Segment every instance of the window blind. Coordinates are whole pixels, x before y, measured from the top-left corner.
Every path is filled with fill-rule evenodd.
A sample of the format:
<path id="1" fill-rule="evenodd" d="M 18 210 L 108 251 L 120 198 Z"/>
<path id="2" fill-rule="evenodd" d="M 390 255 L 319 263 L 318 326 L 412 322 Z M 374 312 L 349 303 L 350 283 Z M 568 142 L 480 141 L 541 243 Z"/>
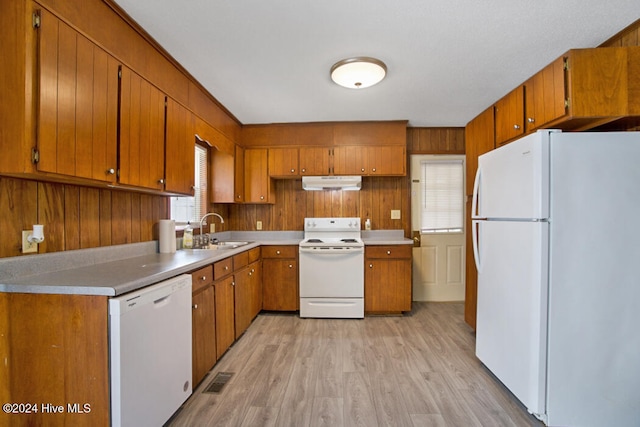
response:
<path id="1" fill-rule="evenodd" d="M 421 229 L 422 233 L 445 232 L 461 232 L 463 228 L 464 215 L 463 184 L 464 177 L 462 160 L 426 160 L 421 163 Z"/>

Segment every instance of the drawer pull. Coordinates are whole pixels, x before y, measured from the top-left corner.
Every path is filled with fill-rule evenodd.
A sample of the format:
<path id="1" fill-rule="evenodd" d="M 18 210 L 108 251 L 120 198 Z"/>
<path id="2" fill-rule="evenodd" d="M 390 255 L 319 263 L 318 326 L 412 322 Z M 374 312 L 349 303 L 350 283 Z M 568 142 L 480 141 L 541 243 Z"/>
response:
<path id="1" fill-rule="evenodd" d="M 198 307 L 198 306 L 196 303 L 194 306 L 193 304 L 193 309 L 197 309 Z"/>
<path id="2" fill-rule="evenodd" d="M 202 276 L 200 280 L 203 281 L 207 280 L 206 279 L 206 276 Z"/>
<path id="3" fill-rule="evenodd" d="M 387 251 L 387 255 L 391 255 L 391 251 L 389 251 L 391 250 Z"/>
<path id="4" fill-rule="evenodd" d="M 373 268 L 373 264 L 369 264 L 369 268 Z"/>
<path id="5" fill-rule="evenodd" d="M 229 268 L 230 267 L 226 266 L 224 268 L 225 271 L 229 270 Z"/>
<path id="6" fill-rule="evenodd" d="M 280 250 L 277 250 L 276 253 L 278 255 L 280 255 Z"/>
<path id="7" fill-rule="evenodd" d="M 291 268 L 293 267 L 290 263 L 288 267 Z"/>

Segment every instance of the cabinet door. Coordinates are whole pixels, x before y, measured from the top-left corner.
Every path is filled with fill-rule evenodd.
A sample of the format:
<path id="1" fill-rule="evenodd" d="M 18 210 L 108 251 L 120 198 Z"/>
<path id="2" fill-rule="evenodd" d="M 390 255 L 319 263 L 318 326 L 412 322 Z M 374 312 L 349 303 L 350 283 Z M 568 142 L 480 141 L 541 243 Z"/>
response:
<path id="1" fill-rule="evenodd" d="M 244 148 L 237 146 L 235 148 L 235 193 L 234 202 L 239 203 L 243 203 L 245 200 L 245 188 L 244 190 L 245 182 L 244 175 L 245 171 L 244 160 Z"/>
<path id="2" fill-rule="evenodd" d="M 251 323 L 252 318 L 251 313 L 252 309 L 251 302 L 251 282 L 252 276 L 251 267 L 248 266 L 236 272 L 234 276 L 235 280 L 234 293 L 235 315 L 235 338 L 238 339 Z"/>
<path id="3" fill-rule="evenodd" d="M 495 122 L 496 144 L 500 145 L 520 136 L 524 133 L 524 85 L 521 85 L 499 100 L 495 105 Z"/>
<path id="4" fill-rule="evenodd" d="M 244 154 L 245 166 L 244 170 L 245 174 L 245 202 L 250 203 L 269 203 L 271 192 L 271 180 L 268 174 L 268 153 L 267 149 L 246 149 Z"/>
<path id="5" fill-rule="evenodd" d="M 368 166 L 368 153 L 363 146 L 338 146 L 333 149 L 333 173 L 336 175 L 363 175 L 367 174 Z"/>
<path id="6" fill-rule="evenodd" d="M 270 148 L 268 151 L 268 168 L 269 176 L 282 178 L 299 176 L 298 162 L 298 148 Z"/>
<path id="7" fill-rule="evenodd" d="M 531 132 L 543 126 L 547 123 L 555 119 L 562 117 L 565 113 L 565 83 L 564 58 L 561 57 L 556 60 L 537 73 L 525 83 L 525 127 L 526 132 Z"/>
<path id="8" fill-rule="evenodd" d="M 301 147 L 299 150 L 299 161 L 300 175 L 316 176 L 321 175 L 328 175 L 330 172 L 330 149 L 326 147 Z"/>
<path id="9" fill-rule="evenodd" d="M 466 194 L 472 196 L 474 180 L 478 164 L 478 157 L 483 154 L 494 149 L 495 145 L 494 138 L 494 108 L 490 107 L 468 123 L 465 129 L 466 173 Z"/>
<path id="10" fill-rule="evenodd" d="M 193 374 L 192 383 L 194 387 L 202 380 L 208 371 L 212 368 L 216 361 L 216 336 L 215 309 L 214 286 L 207 286 L 205 289 L 194 294 L 192 298 L 192 348 Z"/>
<path id="11" fill-rule="evenodd" d="M 469 197 L 466 204 L 466 238 L 465 287 L 464 318 L 466 323 L 474 329 L 476 328 L 477 296 L 477 272 L 474 259 L 471 227 L 473 227 L 471 216 L 472 202 Z"/>
<path id="12" fill-rule="evenodd" d="M 195 124 L 193 114 L 184 107 L 172 99 L 168 97 L 166 118 L 167 122 L 166 137 L 166 149 L 165 190 L 168 192 L 182 194 L 191 196 L 194 194 L 195 178 Z"/>
<path id="13" fill-rule="evenodd" d="M 251 272 L 251 312 L 250 312 L 252 321 L 259 313 L 263 307 L 263 261 L 257 261 L 250 264 Z"/>
<path id="14" fill-rule="evenodd" d="M 275 259 L 267 258 L 263 260 L 263 309 L 277 311 L 296 311 L 299 307 L 298 278 L 298 262 L 294 259 Z"/>
<path id="15" fill-rule="evenodd" d="M 365 277 L 365 312 L 399 312 L 411 310 L 411 259 L 394 259 L 390 260 L 374 259 L 368 259 L 366 262 Z"/>
<path id="16" fill-rule="evenodd" d="M 402 176 L 406 175 L 406 163 L 405 146 L 373 146 L 371 147 L 367 147 L 366 150 L 368 157 L 366 164 L 367 164 L 367 174 L 372 175 L 381 175 L 385 176 L 398 175 Z"/>
<path id="17" fill-rule="evenodd" d="M 116 60 L 94 44 L 45 10 L 41 10 L 41 26 L 38 30 L 39 43 L 38 70 L 39 75 L 38 130 L 39 171 L 110 182 L 115 182 L 116 176 L 118 78 L 118 64 Z"/>
<path id="18" fill-rule="evenodd" d="M 216 333 L 216 352 L 218 360 L 222 356 L 235 340 L 234 305 L 234 276 L 229 276 L 225 278 L 214 282 L 215 296 L 215 311 Z"/>
<path id="19" fill-rule="evenodd" d="M 119 182 L 123 184 L 158 190 L 164 190 L 165 133 L 165 95 L 154 86 L 127 68 L 121 66 L 120 91 L 120 134 L 119 157 Z"/>

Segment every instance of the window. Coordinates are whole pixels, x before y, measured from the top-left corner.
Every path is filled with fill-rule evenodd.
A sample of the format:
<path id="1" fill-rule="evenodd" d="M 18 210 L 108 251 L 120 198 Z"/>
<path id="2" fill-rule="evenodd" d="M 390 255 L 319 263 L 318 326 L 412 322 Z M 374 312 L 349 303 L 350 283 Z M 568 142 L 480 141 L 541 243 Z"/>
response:
<path id="1" fill-rule="evenodd" d="M 207 211 L 207 181 L 208 149 L 200 145 L 196 144 L 195 149 L 195 188 L 193 197 L 171 197 L 171 219 L 175 220 L 177 224 L 185 224 L 190 221 L 193 224 L 198 223 L 200 219 Z"/>
<path id="2" fill-rule="evenodd" d="M 458 233 L 463 231 L 464 217 L 464 166 L 462 160 L 426 160 L 421 162 L 421 177 L 420 181 L 421 201 L 421 215 L 420 228 L 422 233 Z"/>

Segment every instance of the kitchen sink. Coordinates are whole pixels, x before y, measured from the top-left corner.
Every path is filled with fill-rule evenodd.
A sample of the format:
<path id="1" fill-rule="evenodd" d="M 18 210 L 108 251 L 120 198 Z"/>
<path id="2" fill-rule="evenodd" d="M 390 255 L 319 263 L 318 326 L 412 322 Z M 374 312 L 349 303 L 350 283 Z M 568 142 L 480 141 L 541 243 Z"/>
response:
<path id="1" fill-rule="evenodd" d="M 248 241 L 219 241 L 211 244 L 207 247 L 199 248 L 186 249 L 184 250 L 197 251 L 207 251 L 218 250 L 233 249 L 244 246 L 252 242 Z"/>

